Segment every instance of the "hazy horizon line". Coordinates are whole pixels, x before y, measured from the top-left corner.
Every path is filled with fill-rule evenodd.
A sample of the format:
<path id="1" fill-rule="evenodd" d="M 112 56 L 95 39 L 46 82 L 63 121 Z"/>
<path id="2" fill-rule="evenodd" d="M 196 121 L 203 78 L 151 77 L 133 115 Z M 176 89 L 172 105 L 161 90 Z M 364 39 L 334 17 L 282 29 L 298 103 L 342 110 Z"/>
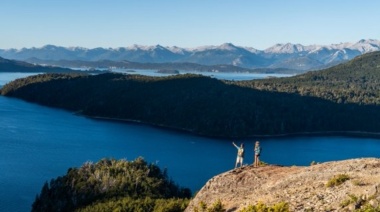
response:
<path id="1" fill-rule="evenodd" d="M 51 46 L 67 48 L 77 48 L 90 49 L 88 50 L 100 48 L 107 49 L 114 49 L 135 47 L 152 47 L 161 46 L 165 48 L 178 48 L 182 49 L 191 50 L 202 48 L 211 47 L 219 47 L 228 44 L 230 44 L 237 47 L 246 48 L 252 48 L 256 50 L 262 51 L 275 46 L 278 45 L 287 45 L 285 44 L 301 45 L 306 47 L 311 46 L 327 46 L 343 44 L 354 44 L 359 42 L 363 40 L 366 41 L 380 41 L 379 39 L 368 38 L 366 39 L 361 39 L 357 41 L 352 42 L 348 41 L 342 41 L 338 43 L 322 44 L 305 44 L 288 42 L 282 43 L 276 43 L 264 49 L 258 49 L 254 47 L 250 46 L 236 45 L 234 43 L 230 42 L 225 42 L 218 45 L 213 44 L 207 45 L 201 45 L 194 47 L 182 47 L 178 45 L 169 45 L 155 44 L 151 45 L 147 44 L 148 45 L 138 44 L 133 44 L 128 46 L 108 47 L 101 46 L 93 47 L 88 47 L 76 45 L 66 46 L 58 44 L 46 44 L 39 47 L 35 46 L 28 47 L 14 48 L 15 47 L 9 48 L 0 48 L 3 50 L 11 50 L 16 49 L 14 50 L 29 49 L 34 49 L 32 48 L 39 49 L 47 46 Z"/>

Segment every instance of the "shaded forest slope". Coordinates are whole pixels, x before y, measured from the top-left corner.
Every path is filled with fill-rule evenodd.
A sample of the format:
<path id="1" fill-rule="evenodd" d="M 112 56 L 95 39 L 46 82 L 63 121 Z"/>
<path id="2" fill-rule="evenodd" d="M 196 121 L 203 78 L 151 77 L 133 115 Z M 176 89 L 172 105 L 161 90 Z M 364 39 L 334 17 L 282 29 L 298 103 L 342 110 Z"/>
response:
<path id="1" fill-rule="evenodd" d="M 304 96 L 313 96 L 329 100 L 338 103 L 355 103 L 363 105 L 380 105 L 380 52 L 374 52 L 359 56 L 348 62 L 324 70 L 311 72 L 293 77 L 287 78 L 270 79 L 249 81 L 234 82 L 235 85 L 269 91 L 274 91 L 290 93 L 295 93 Z"/>
<path id="2" fill-rule="evenodd" d="M 15 97 L 49 106 L 63 108 L 90 116 L 131 120 L 166 127 L 183 130 L 202 135 L 233 138 L 266 135 L 277 135 L 309 132 L 352 131 L 379 132 L 380 126 L 379 120 L 380 112 L 376 106 L 370 105 L 348 104 L 340 104 L 324 99 L 291 93 L 266 91 L 243 87 L 200 75 L 181 75 L 159 78 L 135 75 L 111 74 L 90 75 L 76 74 L 44 74 L 17 80 L 5 85 L 1 91 L 2 95 Z"/>

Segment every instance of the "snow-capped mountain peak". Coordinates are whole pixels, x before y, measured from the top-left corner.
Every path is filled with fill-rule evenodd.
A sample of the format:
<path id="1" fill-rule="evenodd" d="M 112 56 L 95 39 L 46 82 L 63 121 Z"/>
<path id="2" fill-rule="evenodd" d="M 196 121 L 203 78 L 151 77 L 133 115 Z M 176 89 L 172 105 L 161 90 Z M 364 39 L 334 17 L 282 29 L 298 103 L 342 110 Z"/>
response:
<path id="1" fill-rule="evenodd" d="M 83 60 L 87 61 L 106 60 L 116 60 L 146 63 L 181 62 L 188 62 L 206 65 L 228 64 L 248 68 L 281 68 L 309 70 L 321 66 L 326 66 L 349 60 L 356 56 L 366 53 L 380 50 L 380 41 L 373 39 L 362 39 L 355 43 L 348 42 L 328 45 L 305 45 L 288 43 L 282 44 L 277 44 L 264 50 L 258 50 L 251 47 L 244 47 L 236 46 L 231 43 L 224 43 L 220 45 L 204 46 L 193 48 L 183 48 L 175 46 L 169 47 L 158 45 L 145 46 L 136 44 L 128 47 L 110 48 L 96 48 L 90 49 L 79 47 L 64 47 L 51 45 L 47 45 L 39 48 L 29 48 L 0 50 L 0 56 L 8 59 L 23 60 L 27 60 L 31 58 L 36 58 L 42 60 Z"/>
<path id="2" fill-rule="evenodd" d="M 263 51 L 256 49 L 252 47 L 242 47 L 249 52 L 256 54 L 257 54 Z"/>
<path id="3" fill-rule="evenodd" d="M 68 47 L 66 48 L 70 51 L 74 51 L 72 52 L 77 51 L 87 51 L 90 49 L 82 47 L 75 46 L 77 47 Z"/>
<path id="4" fill-rule="evenodd" d="M 225 43 L 221 45 L 218 47 L 218 49 L 223 50 L 233 51 L 237 49 L 238 48 L 231 43 Z"/>
<path id="5" fill-rule="evenodd" d="M 277 44 L 263 51 L 267 53 L 284 54 L 290 54 L 297 53 L 305 51 L 305 46 L 304 46 L 300 44 L 295 44 L 288 43 L 284 44 Z"/>
<path id="6" fill-rule="evenodd" d="M 166 49 L 167 49 L 173 53 L 177 54 L 181 54 L 182 55 L 188 52 L 188 50 L 184 48 L 182 48 L 175 46 L 171 46 L 173 47 L 166 47 Z"/>
<path id="7" fill-rule="evenodd" d="M 152 46 L 147 46 L 134 44 L 134 45 L 127 47 L 126 49 L 134 51 L 151 51 L 155 49 L 155 48 L 159 48 L 162 46 L 158 47 L 156 47 L 160 45 Z"/>
<path id="8" fill-rule="evenodd" d="M 361 53 L 365 53 L 369 52 L 378 51 L 380 50 L 380 41 L 372 39 L 365 40 L 363 39 L 352 45 L 351 44 L 350 49 L 354 49 L 360 51 Z"/>

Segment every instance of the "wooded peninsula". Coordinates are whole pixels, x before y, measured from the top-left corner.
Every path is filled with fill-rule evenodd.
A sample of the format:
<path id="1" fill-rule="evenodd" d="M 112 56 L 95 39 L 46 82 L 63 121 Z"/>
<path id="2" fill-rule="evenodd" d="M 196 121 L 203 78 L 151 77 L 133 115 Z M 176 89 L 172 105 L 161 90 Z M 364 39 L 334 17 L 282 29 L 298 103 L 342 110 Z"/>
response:
<path id="1" fill-rule="evenodd" d="M 186 131 L 205 136 L 212 136 L 230 138 L 239 138 L 257 136 L 268 136 L 307 133 L 350 132 L 380 133 L 380 59 L 380 52 L 375 52 L 360 56 L 346 63 L 324 70 L 310 72 L 292 77 L 244 81 L 225 81 L 199 75 L 189 74 L 159 77 L 111 73 L 94 75 L 84 74 L 42 74 L 16 80 L 4 86 L 0 91 L 3 96 L 15 97 L 48 106 L 62 108 L 88 116 L 133 121 Z"/>

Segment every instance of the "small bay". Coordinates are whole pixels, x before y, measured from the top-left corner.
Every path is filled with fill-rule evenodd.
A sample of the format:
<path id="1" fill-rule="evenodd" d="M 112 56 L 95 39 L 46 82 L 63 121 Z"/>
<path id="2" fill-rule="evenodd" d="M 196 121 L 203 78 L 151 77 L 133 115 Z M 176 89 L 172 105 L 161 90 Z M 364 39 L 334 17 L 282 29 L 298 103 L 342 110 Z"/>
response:
<path id="1" fill-rule="evenodd" d="M 231 140 L 199 137 L 191 134 L 143 125 L 131 123 L 125 123 L 93 119 L 75 115 L 70 112 L 29 103 L 18 99 L 0 96 L 0 189 L 0 211 L 30 211 L 32 202 L 46 181 L 65 174 L 68 168 L 81 166 L 86 161 L 97 161 L 104 157 L 132 160 L 140 156 L 144 157 L 148 162 L 156 163 L 162 168 L 167 168 L 169 176 L 181 186 L 190 187 L 193 192 L 199 190 L 211 177 L 234 168 L 236 150 L 231 143 Z M 245 142 L 246 148 L 245 164 L 251 164 L 253 159 L 253 144 L 254 140 L 260 140 L 263 150 L 261 159 L 270 164 L 293 165 L 309 166 L 312 161 L 321 162 L 366 157 L 380 157 L 380 139 L 336 136 L 299 136 L 297 137 L 260 138 L 239 140 L 235 143 Z M 27 76 L 23 74 L 0 73 L 0 86 L 12 79 Z"/>

